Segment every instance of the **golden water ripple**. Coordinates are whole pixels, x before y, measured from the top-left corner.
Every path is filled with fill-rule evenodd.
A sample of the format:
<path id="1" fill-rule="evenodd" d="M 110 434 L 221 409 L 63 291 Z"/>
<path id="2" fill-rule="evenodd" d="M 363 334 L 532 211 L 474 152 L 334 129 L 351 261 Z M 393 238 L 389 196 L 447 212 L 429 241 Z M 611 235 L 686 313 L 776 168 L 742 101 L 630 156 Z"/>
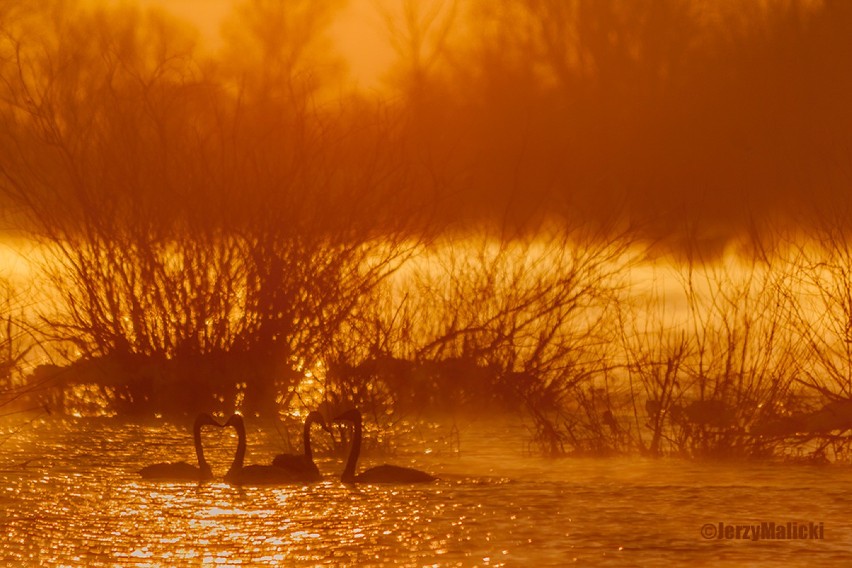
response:
<path id="1" fill-rule="evenodd" d="M 161 483 L 142 480 L 135 471 L 154 461 L 189 459 L 193 456 L 185 431 L 171 426 L 144 426 L 82 419 L 45 425 L 7 442 L 0 471 L 0 565 L 67 566 L 197 566 L 362 565 L 388 564 L 449 566 L 560 565 L 577 559 L 579 563 L 661 565 L 686 559 L 707 562 L 719 556 L 731 565 L 769 561 L 792 562 L 803 549 L 827 562 L 852 554 L 852 525 L 846 520 L 852 499 L 846 489 L 849 467 L 819 469 L 787 466 L 690 464 L 685 462 L 634 460 L 550 460 L 523 455 L 521 442 L 504 444 L 502 458 L 490 437 L 466 439 L 462 456 L 435 453 L 416 456 L 417 466 L 439 474 L 442 479 L 430 485 L 348 486 L 336 479 L 343 465 L 340 457 L 321 455 L 317 461 L 327 477 L 320 483 L 275 487 L 234 487 L 218 480 L 208 483 Z M 697 532 L 704 522 L 747 521 L 756 517 L 774 521 L 788 518 L 825 521 L 827 540 L 820 542 L 735 543 L 703 541 Z M 206 438 L 217 475 L 223 474 L 233 441 L 227 436 Z M 250 462 L 266 463 L 277 450 L 273 440 L 260 440 L 250 446 Z M 397 456 L 387 460 L 406 464 L 411 460 Z"/>

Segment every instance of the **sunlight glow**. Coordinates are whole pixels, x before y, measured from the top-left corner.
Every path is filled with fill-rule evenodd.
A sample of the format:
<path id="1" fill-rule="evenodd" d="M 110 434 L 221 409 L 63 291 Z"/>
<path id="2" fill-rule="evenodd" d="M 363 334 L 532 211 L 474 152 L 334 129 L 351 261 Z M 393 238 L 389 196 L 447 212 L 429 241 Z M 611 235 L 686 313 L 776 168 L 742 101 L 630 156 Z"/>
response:
<path id="1" fill-rule="evenodd" d="M 362 89 L 380 89 L 393 60 L 394 54 L 388 38 L 388 32 L 381 16 L 382 12 L 391 9 L 396 10 L 399 2 L 395 0 L 346 0 L 339 16 L 332 25 L 331 36 L 336 48 L 345 55 L 352 78 Z M 214 52 L 222 48 L 221 29 L 222 23 L 229 15 L 236 0 L 135 0 L 141 7 L 159 7 L 189 22 L 198 29 L 206 47 Z M 125 0 L 89 0 L 93 2 L 120 4 Z"/>

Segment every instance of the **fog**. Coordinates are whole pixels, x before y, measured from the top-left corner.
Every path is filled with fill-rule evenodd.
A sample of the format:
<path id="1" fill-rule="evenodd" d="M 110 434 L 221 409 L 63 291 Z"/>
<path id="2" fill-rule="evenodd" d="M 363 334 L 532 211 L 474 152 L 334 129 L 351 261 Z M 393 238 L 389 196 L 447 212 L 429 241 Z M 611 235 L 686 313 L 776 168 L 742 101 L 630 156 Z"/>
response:
<path id="1" fill-rule="evenodd" d="M 0 483 L 1 565 L 135 564 L 534 565 L 651 565 L 785 562 L 841 563 L 852 553 L 847 493 L 852 444 L 852 191 L 852 2 L 837 0 L 214 0 L 0 0 Z"/>
<path id="2" fill-rule="evenodd" d="M 222 13 L 217 40 L 165 6 L 43 0 L 0 3 L 0 183 L 5 234 L 29 263 L 25 277 L 6 275 L 4 405 L 13 401 L 63 413 L 93 408 L 127 416 L 176 415 L 205 410 L 271 416 L 321 405 L 372 409 L 376 420 L 393 423 L 416 413 L 478 408 L 521 413 L 532 421 L 533 440 L 548 453 L 786 456 L 803 439 L 813 459 L 842 457 L 848 444 L 828 445 L 828 433 L 848 430 L 849 379 L 850 253 L 845 243 L 852 168 L 852 8 L 845 2 L 790 0 L 741 2 L 574 0 L 467 1 L 376 3 L 374 17 L 392 56 L 377 85 L 365 87 L 339 39 L 351 15 L 345 2 L 238 2 Z"/>

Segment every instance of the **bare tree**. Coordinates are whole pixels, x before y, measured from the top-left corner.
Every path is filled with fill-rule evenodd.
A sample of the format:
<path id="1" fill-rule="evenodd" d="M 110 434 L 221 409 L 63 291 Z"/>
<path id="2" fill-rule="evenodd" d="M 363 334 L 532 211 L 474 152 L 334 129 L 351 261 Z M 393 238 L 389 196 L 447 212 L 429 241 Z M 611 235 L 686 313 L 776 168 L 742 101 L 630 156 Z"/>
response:
<path id="1" fill-rule="evenodd" d="M 6 192 L 27 212 L 48 253 L 44 268 L 56 292 L 53 312 L 44 314 L 52 341 L 72 343 L 77 374 L 89 377 L 86 360 L 125 373 L 130 384 L 116 386 L 113 394 L 131 409 L 148 410 L 165 405 L 178 412 L 195 405 L 241 405 L 249 412 L 275 413 L 357 305 L 358 299 L 394 270 L 417 242 L 405 210 L 377 207 L 391 204 L 406 174 L 395 151 L 383 148 L 393 128 L 379 110 L 322 109 L 304 97 L 283 99 L 271 91 L 260 96 L 254 85 L 232 91 L 217 71 L 203 70 L 191 46 L 159 14 L 128 11 L 98 10 L 67 14 L 46 42 L 15 40 L 14 77 L 9 77 L 12 158 L 2 163 Z M 308 64 L 276 42 L 272 56 L 286 59 L 279 70 L 292 79 Z M 324 14 L 304 4 L 276 15 L 311 19 Z M 283 10 L 283 4 L 255 5 L 248 22 L 261 23 L 264 10 Z M 286 77 L 276 75 L 258 88 L 288 87 Z M 309 31 L 318 34 L 326 13 Z M 247 27 L 249 35 L 270 30 Z M 292 39 L 311 44 L 310 36 Z"/>

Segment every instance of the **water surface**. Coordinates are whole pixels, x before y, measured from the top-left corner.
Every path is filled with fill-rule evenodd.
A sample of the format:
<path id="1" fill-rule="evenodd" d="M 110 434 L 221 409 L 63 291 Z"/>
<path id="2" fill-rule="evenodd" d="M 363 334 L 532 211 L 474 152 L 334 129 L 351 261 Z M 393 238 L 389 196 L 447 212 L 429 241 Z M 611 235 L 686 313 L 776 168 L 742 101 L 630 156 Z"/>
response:
<path id="1" fill-rule="evenodd" d="M 443 427 L 428 428 L 418 442 L 392 456 L 364 455 L 364 465 L 386 462 L 417 466 L 442 477 L 434 484 L 405 486 L 348 486 L 338 481 L 344 458 L 325 451 L 316 457 L 326 479 L 316 484 L 275 487 L 233 487 L 218 480 L 205 484 L 144 482 L 135 471 L 151 462 L 195 459 L 187 428 L 168 424 L 142 425 L 101 418 L 38 421 L 3 441 L 0 468 L 0 564 L 44 566 L 177 566 L 376 565 L 380 564 L 461 566 L 576 565 L 630 566 L 709 565 L 840 565 L 852 559 L 852 492 L 848 489 L 852 469 L 845 465 L 822 467 L 784 464 L 699 463 L 676 460 L 612 459 L 547 459 L 527 453 L 523 428 L 477 422 L 459 424 L 459 443 L 447 446 L 448 430 Z M 767 522 L 823 523 L 825 539 L 754 541 L 703 538 L 700 531 L 705 523 L 748 524 Z M 205 430 L 205 447 L 219 479 L 226 469 L 235 445 L 232 434 Z M 283 446 L 275 432 L 262 432 L 250 426 L 248 463 L 267 463 Z"/>

